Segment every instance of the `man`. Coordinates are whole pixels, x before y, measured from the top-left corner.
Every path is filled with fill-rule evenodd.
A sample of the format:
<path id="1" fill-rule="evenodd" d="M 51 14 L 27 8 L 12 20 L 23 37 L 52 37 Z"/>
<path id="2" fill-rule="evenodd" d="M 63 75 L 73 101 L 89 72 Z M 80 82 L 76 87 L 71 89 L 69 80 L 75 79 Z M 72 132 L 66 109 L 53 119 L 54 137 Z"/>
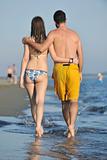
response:
<path id="1" fill-rule="evenodd" d="M 53 30 L 48 34 L 47 39 L 43 42 L 45 43 L 40 44 L 33 42 L 28 38 L 24 38 L 23 41 L 24 44 L 28 44 L 32 46 L 34 48 L 42 52 L 49 48 L 50 45 L 53 44 L 57 57 L 68 58 L 70 59 L 70 62 L 73 62 L 73 58 L 74 58 L 78 57 L 79 61 L 79 63 L 80 64 L 76 65 L 72 63 L 56 63 L 54 65 L 53 75 L 56 93 L 58 94 L 58 96 L 62 103 L 62 112 L 66 123 L 68 127 L 68 137 L 74 137 L 75 135 L 75 124 L 77 116 L 78 110 L 78 103 L 80 84 L 80 80 L 82 80 L 82 69 L 83 59 L 81 43 L 80 39 L 76 32 L 75 32 L 67 27 L 66 22 L 66 16 L 64 12 L 60 10 L 56 11 L 53 17 L 54 17 L 55 24 L 57 28 L 58 29 Z"/>
<path id="2" fill-rule="evenodd" d="M 13 83 L 13 78 L 12 80 L 13 74 L 12 66 L 10 66 L 12 65 L 8 66 L 7 71 L 7 78 L 9 82 Z"/>

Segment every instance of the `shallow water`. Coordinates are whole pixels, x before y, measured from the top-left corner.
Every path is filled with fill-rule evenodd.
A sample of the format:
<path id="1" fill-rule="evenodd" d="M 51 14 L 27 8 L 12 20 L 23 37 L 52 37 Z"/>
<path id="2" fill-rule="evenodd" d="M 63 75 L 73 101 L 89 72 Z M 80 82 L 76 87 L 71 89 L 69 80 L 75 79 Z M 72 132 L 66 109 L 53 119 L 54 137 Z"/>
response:
<path id="1" fill-rule="evenodd" d="M 34 124 L 31 115 L 30 108 L 24 111 L 23 110 L 23 114 L 17 117 L 0 117 L 0 156 L 1 156 L 0 160 L 13 160 L 11 159 L 18 160 L 52 160 L 56 159 L 61 160 L 61 159 L 83 160 L 107 160 L 107 126 L 106 122 L 107 122 L 106 118 L 107 114 L 107 77 L 105 76 L 103 82 L 98 81 L 95 76 L 85 76 L 81 85 L 81 89 L 79 103 L 79 110 L 76 127 L 77 127 L 77 132 L 75 140 L 71 139 L 67 139 L 65 135 L 66 127 L 65 123 L 62 116 L 61 109 L 61 105 L 59 100 L 54 94 L 54 92 L 52 88 L 53 84 L 52 80 L 49 80 L 49 88 L 46 95 L 45 107 L 45 111 L 43 123 L 45 133 L 43 137 L 35 140 L 34 133 Z"/>

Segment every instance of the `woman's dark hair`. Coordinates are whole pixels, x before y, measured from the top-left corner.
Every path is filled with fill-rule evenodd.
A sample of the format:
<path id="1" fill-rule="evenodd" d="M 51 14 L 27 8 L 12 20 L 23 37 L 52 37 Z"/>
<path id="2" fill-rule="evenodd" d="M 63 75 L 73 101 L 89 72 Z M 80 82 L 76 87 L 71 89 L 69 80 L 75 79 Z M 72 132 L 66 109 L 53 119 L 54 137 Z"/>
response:
<path id="1" fill-rule="evenodd" d="M 57 23 L 55 24 L 59 24 L 62 23 L 66 21 L 66 14 L 61 10 L 59 10 L 55 12 L 53 17 L 55 22 Z"/>
<path id="2" fill-rule="evenodd" d="M 44 22 L 42 18 L 38 16 L 37 16 L 33 18 L 31 24 L 31 36 L 33 36 L 35 38 L 36 42 L 40 43 L 44 41 L 46 38 L 46 34 L 45 29 Z"/>

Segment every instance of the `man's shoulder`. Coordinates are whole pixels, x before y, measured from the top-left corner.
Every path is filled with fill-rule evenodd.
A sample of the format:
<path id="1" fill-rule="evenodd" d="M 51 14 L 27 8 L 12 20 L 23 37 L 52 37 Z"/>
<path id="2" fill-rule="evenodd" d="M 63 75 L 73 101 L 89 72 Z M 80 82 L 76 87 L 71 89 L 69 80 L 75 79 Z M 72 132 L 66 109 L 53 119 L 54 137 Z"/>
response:
<path id="1" fill-rule="evenodd" d="M 53 29 L 55 30 L 51 30 L 48 34 L 48 37 L 55 37 L 56 33 L 57 33 L 57 29 Z"/>
<path id="2" fill-rule="evenodd" d="M 70 29 L 71 36 L 77 41 L 81 40 L 80 39 L 80 37 L 78 33 L 74 30 Z"/>
<path id="3" fill-rule="evenodd" d="M 55 34 L 57 31 L 57 29 L 54 29 L 52 30 L 47 34 Z"/>
<path id="4" fill-rule="evenodd" d="M 74 30 L 69 28 L 69 30 L 71 33 L 72 34 L 77 37 L 79 37 L 79 33 L 78 35 L 77 31 Z"/>

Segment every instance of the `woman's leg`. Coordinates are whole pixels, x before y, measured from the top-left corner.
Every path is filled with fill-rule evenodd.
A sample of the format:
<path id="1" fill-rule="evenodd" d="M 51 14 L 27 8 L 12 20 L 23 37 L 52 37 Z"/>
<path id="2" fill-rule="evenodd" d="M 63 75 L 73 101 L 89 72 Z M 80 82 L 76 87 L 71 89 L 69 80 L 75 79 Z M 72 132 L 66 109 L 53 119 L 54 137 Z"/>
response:
<path id="1" fill-rule="evenodd" d="M 26 86 L 25 86 L 29 96 L 31 107 L 31 111 L 33 119 L 36 125 L 36 105 L 34 99 L 34 95 L 36 94 L 35 91 L 34 84 L 26 84 Z"/>
<path id="2" fill-rule="evenodd" d="M 36 100 L 35 98 L 36 102 L 36 131 L 38 136 L 39 136 L 40 138 L 43 133 L 41 124 L 42 123 L 44 108 L 44 103 L 47 86 L 48 78 L 46 75 L 41 75 L 41 77 L 40 75 L 36 81 L 36 87 L 35 85 L 36 89 L 36 98 L 35 96 Z"/>
<path id="3" fill-rule="evenodd" d="M 30 99 L 31 109 L 32 116 L 34 120 L 34 121 L 36 125 L 36 104 L 34 100 L 34 98 L 36 95 L 34 83 L 32 82 L 28 76 L 26 76 L 25 83 L 25 87 L 28 93 L 29 99 Z"/>

